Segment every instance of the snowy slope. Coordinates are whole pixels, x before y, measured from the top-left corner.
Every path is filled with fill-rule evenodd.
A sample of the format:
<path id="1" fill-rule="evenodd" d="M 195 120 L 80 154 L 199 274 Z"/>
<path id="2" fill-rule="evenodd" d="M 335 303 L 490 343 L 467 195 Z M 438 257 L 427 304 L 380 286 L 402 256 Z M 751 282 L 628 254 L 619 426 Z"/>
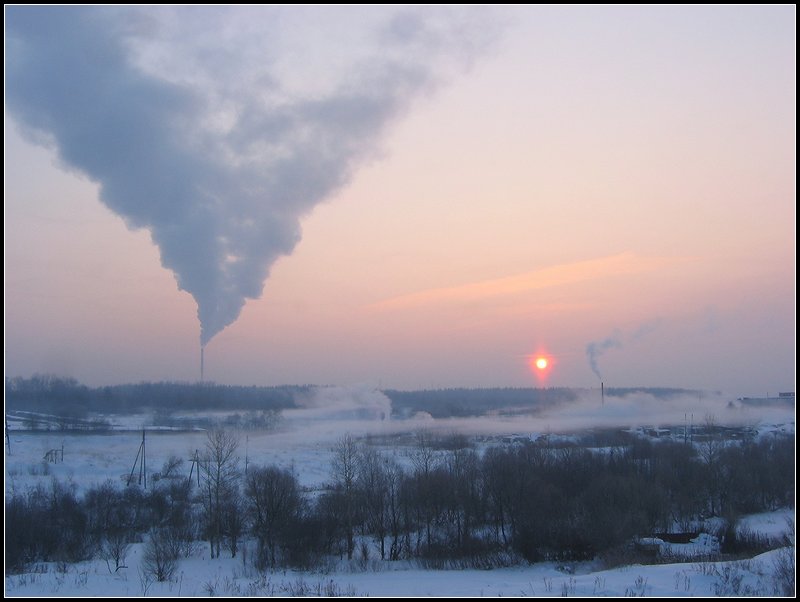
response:
<path id="1" fill-rule="evenodd" d="M 406 563 L 381 563 L 376 560 L 331 566 L 325 573 L 281 572 L 259 576 L 242 557 L 209 560 L 207 546 L 200 544 L 194 557 L 181 560 L 173 581 L 162 583 L 145 582 L 140 576 L 139 562 L 144 544 L 133 544 L 124 568 L 112 575 L 102 559 L 73 565 L 39 564 L 30 573 L 5 577 L 5 591 L 8 596 L 143 596 L 272 595 L 469 596 L 615 596 L 636 595 L 659 596 L 701 596 L 730 594 L 771 595 L 777 592 L 772 578 L 777 550 L 745 562 L 704 564 L 693 562 L 601 570 L 591 564 L 575 565 L 571 574 L 551 563 L 490 570 L 428 570 Z M 131 473 L 143 437 L 140 431 L 119 431 L 102 434 L 11 431 L 11 454 L 5 457 L 5 494 L 48 482 L 53 477 L 76 484 L 79 491 L 107 480 L 123 483 Z M 280 431 L 241 433 L 239 452 L 241 465 L 273 464 L 293 470 L 304 487 L 314 490 L 328 482 L 333 446 L 343 432 L 384 436 L 382 448 L 405 462 L 404 451 L 387 443 L 400 429 L 390 421 L 342 421 L 300 412 L 284 422 Z M 171 455 L 185 459 L 184 472 L 188 474 L 189 460 L 196 449 L 204 449 L 206 433 L 148 431 L 146 437 L 148 471 L 158 471 Z M 794 509 L 743 518 L 741 527 L 775 537 L 787 530 L 786 517 L 794 517 Z M 63 462 L 44 462 L 47 451 L 63 449 Z M 146 417 L 128 417 L 125 427 L 140 428 Z"/>
<path id="2" fill-rule="evenodd" d="M 70 565 L 61 573 L 56 565 L 42 565 L 42 572 L 6 577 L 6 596 L 191 596 L 288 595 L 425 596 L 455 597 L 502 596 L 661 596 L 772 595 L 777 594 L 772 576 L 774 560 L 780 551 L 776 550 L 747 561 L 628 566 L 611 570 L 591 571 L 588 565 L 576 567 L 574 575 L 564 572 L 550 562 L 532 566 L 488 570 L 452 570 L 434 571 L 372 563 L 368 570 L 339 571 L 325 574 L 282 571 L 261 576 L 248 571 L 241 560 L 228 558 L 209 560 L 201 552 L 194 558 L 181 561 L 176 577 L 170 583 L 142 582 L 137 569 L 142 544 L 138 544 L 130 553 L 126 569 L 112 576 L 103 562 L 97 561 Z"/>

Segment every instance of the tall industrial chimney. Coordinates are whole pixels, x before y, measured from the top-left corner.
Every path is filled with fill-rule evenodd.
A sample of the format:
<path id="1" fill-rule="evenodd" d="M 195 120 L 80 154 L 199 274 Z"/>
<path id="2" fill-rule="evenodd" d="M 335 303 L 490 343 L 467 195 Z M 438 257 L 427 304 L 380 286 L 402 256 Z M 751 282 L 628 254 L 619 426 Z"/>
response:
<path id="1" fill-rule="evenodd" d="M 601 405 L 604 405 L 604 384 L 601 380 Z"/>
<path id="2" fill-rule="evenodd" d="M 204 380 L 204 346 L 201 345 L 200 367 L 200 378 L 201 384 Z"/>

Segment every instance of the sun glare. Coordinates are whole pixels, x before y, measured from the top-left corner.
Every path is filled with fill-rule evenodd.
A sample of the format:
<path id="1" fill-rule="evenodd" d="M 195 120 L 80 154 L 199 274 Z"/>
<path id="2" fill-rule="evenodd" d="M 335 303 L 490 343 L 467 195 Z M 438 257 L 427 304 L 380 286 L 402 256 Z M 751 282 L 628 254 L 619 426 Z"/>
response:
<path id="1" fill-rule="evenodd" d="M 539 350 L 539 352 L 528 357 L 528 363 L 529 369 L 536 377 L 540 382 L 544 382 L 549 376 L 554 366 L 552 357 L 545 352 Z"/>

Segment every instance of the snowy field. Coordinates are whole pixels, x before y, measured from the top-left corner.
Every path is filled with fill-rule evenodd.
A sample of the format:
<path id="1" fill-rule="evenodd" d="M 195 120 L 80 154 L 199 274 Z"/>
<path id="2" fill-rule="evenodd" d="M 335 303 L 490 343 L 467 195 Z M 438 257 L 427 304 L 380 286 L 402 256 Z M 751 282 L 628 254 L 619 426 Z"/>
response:
<path id="1" fill-rule="evenodd" d="M 605 571 L 594 563 L 573 563 L 565 567 L 551 563 L 486 570 L 427 570 L 412 562 L 380 562 L 377 558 L 357 559 L 348 563 L 335 559 L 320 572 L 280 571 L 261 575 L 253 570 L 245 549 L 237 558 L 210 559 L 207 544 L 199 544 L 192 558 L 182 559 L 173 580 L 161 583 L 143 579 L 138 567 L 144 544 L 133 544 L 124 567 L 112 574 L 104 561 L 96 560 L 75 564 L 39 563 L 30 573 L 5 576 L 6 596 L 207 596 L 211 595 L 342 596 L 669 596 L 776 595 L 774 576 L 776 561 L 791 548 L 769 552 L 750 560 L 712 563 L 689 562 L 646 566 L 634 565 Z M 303 409 L 287 411 L 276 432 L 240 432 L 240 465 L 276 465 L 293 470 L 306 490 L 316 491 L 329 480 L 333 445 L 345 432 L 373 443 L 402 462 L 408 461 L 404 445 L 414 440 L 407 434 L 422 427 L 444 433 L 459 431 L 482 436 L 517 434 L 533 438 L 544 432 L 558 432 L 553 425 L 574 428 L 591 425 L 597 417 L 580 405 L 556 415 L 533 419 L 437 421 L 425 417 L 404 421 L 378 419 L 389 401 L 378 392 L 328 392 L 328 398 Z M 12 430 L 5 459 L 5 495 L 52 479 L 74 483 L 79 491 L 109 480 L 122 484 L 139 471 L 133 467 L 142 441 L 141 428 L 148 425 L 152 416 L 112 417 L 115 429 L 104 434 L 73 434 Z M 204 450 L 207 433 L 200 431 L 146 430 L 147 473 L 158 471 L 170 456 L 184 459 L 183 472 L 188 474 L 195 450 Z M 734 423 L 750 425 L 765 437 L 774 431 L 794 431 L 794 411 L 772 412 L 767 416 L 737 414 Z M 794 508 L 744 518 L 740 524 L 752 532 L 778 537 L 787 531 L 787 518 L 794 519 Z M 632 413 L 642 421 L 624 426 L 679 424 L 686 410 L 678 405 L 660 418 L 648 400 L 638 400 Z M 610 400 L 604 411 L 618 416 L 634 407 L 631 400 Z M 688 558 L 703 542 L 682 547 L 672 543 L 671 552 Z M 57 449 L 59 462 L 45 462 L 46 453 Z M 720 404 L 717 416 L 725 417 L 725 406 Z"/>
<path id="2" fill-rule="evenodd" d="M 225 558 L 209 560 L 204 548 L 193 558 L 182 560 L 174 580 L 162 583 L 142 581 L 137 570 L 143 544 L 135 544 L 129 554 L 126 568 L 112 575 L 101 560 L 70 565 L 41 564 L 38 572 L 5 577 L 6 596 L 151 596 L 155 597 L 272 595 L 277 596 L 376 596 L 380 597 L 433 596 L 445 597 L 554 596 L 658 596 L 662 597 L 740 595 L 768 596 L 775 595 L 773 576 L 775 563 L 781 550 L 772 551 L 749 560 L 712 563 L 684 563 L 642 566 L 635 565 L 609 570 L 598 570 L 589 563 L 558 567 L 552 563 L 488 570 L 423 570 L 404 563 L 369 563 L 365 566 L 335 567 L 323 573 L 283 571 L 260 575 L 247 568 L 240 559 Z"/>
<path id="3" fill-rule="evenodd" d="M 366 386 L 322 388 L 299 409 L 284 410 L 275 431 L 241 431 L 239 453 L 242 464 L 273 465 L 294 470 L 304 488 L 315 489 L 326 482 L 330 471 L 331 449 L 344 434 L 391 443 L 383 451 L 396 455 L 401 462 L 405 456 L 403 445 L 414 444 L 410 433 L 423 430 L 445 436 L 454 433 L 464 433 L 482 438 L 511 435 L 532 440 L 545 434 L 562 440 L 574 438 L 569 434 L 593 427 L 625 427 L 635 431 L 664 426 L 684 425 L 687 416 L 693 416 L 697 426 L 707 416 L 712 416 L 718 425 L 746 426 L 763 437 L 775 432 L 795 433 L 794 408 L 763 408 L 733 407 L 725 397 L 699 401 L 695 397 L 665 401 L 645 394 L 609 397 L 601 408 L 594 399 L 581 400 L 531 416 L 486 417 L 435 419 L 422 413 L 411 419 L 395 420 L 378 418 L 391 415 L 391 402 L 385 395 Z M 74 483 L 81 489 L 110 480 L 124 483 L 130 475 L 142 440 L 142 429 L 146 429 L 146 458 L 148 472 L 159 470 L 168 458 L 176 455 L 189 464 L 196 450 L 203 450 L 206 440 L 205 431 L 172 430 L 153 426 L 153 414 L 101 416 L 111 425 L 111 431 L 98 433 L 26 432 L 21 422 L 9 421 L 11 453 L 5 457 L 5 491 L 18 487 L 25 488 L 51 476 Z M 48 451 L 63 449 L 63 462 L 51 463 L 44 460 Z M 205 412 L 201 415 L 223 421 L 228 415 Z"/>

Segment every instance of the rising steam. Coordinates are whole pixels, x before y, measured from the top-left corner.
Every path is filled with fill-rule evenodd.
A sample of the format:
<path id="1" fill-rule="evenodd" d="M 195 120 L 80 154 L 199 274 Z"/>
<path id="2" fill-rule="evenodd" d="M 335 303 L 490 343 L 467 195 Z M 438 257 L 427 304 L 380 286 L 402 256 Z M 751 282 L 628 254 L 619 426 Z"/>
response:
<path id="1" fill-rule="evenodd" d="M 586 354 L 592 370 L 601 381 L 603 380 L 598 364 L 600 356 L 610 349 L 618 349 L 623 347 L 623 340 L 627 344 L 633 344 L 637 343 L 658 329 L 662 322 L 660 318 L 656 317 L 648 321 L 638 325 L 626 334 L 624 334 L 616 328 L 611 335 L 604 339 L 597 341 L 590 342 L 586 348 Z"/>
<path id="2" fill-rule="evenodd" d="M 615 348 L 621 348 L 622 344 L 621 337 L 619 333 L 615 331 L 611 336 L 599 341 L 590 342 L 586 348 L 586 353 L 592 370 L 602 382 L 603 378 L 598 367 L 598 361 L 600 356 L 610 349 Z"/>
<path id="3" fill-rule="evenodd" d="M 327 17 L 363 22 L 369 13 L 369 32 L 356 39 L 340 35 L 341 45 L 316 54 L 311 76 L 296 71 L 301 64 L 282 63 L 279 45 L 288 36 L 279 25 L 305 26 L 314 14 L 289 8 L 261 7 L 245 14 L 220 8 L 132 9 L 16 6 L 6 9 L 6 107 L 31 140 L 51 146 L 65 166 L 84 174 L 99 185 L 101 201 L 133 228 L 147 228 L 160 251 L 162 265 L 174 272 L 179 288 L 189 292 L 197 302 L 202 345 L 238 318 L 246 300 L 259 298 L 274 260 L 291 253 L 301 237 L 300 218 L 348 182 L 358 167 L 375 156 L 388 123 L 407 110 L 414 97 L 433 88 L 454 64 L 463 66 L 480 47 L 470 20 L 429 10 L 423 18 L 411 10 L 363 13 L 341 9 L 317 20 L 297 47 L 307 52 L 343 23 L 327 23 Z"/>

